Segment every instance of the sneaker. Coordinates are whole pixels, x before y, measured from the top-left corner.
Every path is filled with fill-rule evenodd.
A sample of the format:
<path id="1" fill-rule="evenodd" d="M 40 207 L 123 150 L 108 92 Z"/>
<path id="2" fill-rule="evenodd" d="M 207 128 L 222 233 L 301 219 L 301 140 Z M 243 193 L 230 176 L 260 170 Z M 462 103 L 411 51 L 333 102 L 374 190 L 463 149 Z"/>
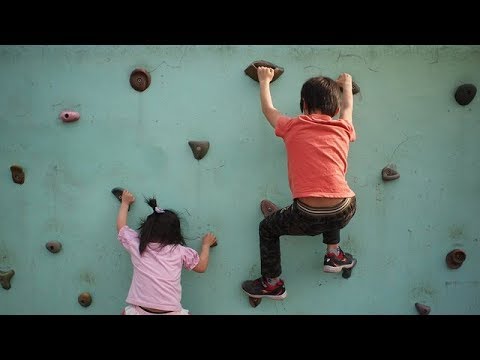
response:
<path id="1" fill-rule="evenodd" d="M 283 281 L 279 280 L 276 285 L 271 285 L 262 277 L 254 280 L 247 280 L 242 283 L 242 288 L 250 297 L 255 298 L 269 298 L 275 300 L 282 300 L 287 297 L 287 293 Z"/>
<path id="2" fill-rule="evenodd" d="M 349 269 L 353 267 L 356 263 L 356 259 L 354 259 L 352 255 L 348 253 L 344 253 L 342 249 L 339 248 L 339 254 L 338 256 L 331 252 L 326 253 L 324 257 L 324 272 L 334 273 L 341 272 L 345 268 Z"/>

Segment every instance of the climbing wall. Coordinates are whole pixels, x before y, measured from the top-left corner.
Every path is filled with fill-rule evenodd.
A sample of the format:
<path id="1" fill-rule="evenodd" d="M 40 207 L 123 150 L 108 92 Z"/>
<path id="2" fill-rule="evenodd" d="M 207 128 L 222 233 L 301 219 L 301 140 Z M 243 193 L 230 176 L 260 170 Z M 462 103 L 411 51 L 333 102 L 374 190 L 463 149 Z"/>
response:
<path id="1" fill-rule="evenodd" d="M 207 273 L 183 272 L 183 306 L 194 314 L 480 314 L 479 241 L 480 185 L 480 110 L 476 88 L 480 83 L 480 46 L 330 46 L 1 46 L 0 57 L 0 314 L 121 314 L 132 276 L 130 258 L 117 241 L 115 222 L 119 204 L 115 188 L 129 188 L 139 199 L 130 208 L 128 222 L 134 228 L 151 210 L 141 199 L 155 194 L 161 207 L 179 211 L 188 245 L 199 250 L 203 233 L 210 231 L 216 234 L 219 243 L 211 252 Z M 254 68 L 260 60 L 275 68 L 276 77 L 270 88 L 276 108 L 289 115 L 297 115 L 301 85 L 307 78 L 321 74 L 335 78 L 343 71 L 351 74 L 355 83 L 354 113 L 357 141 L 351 145 L 347 180 L 357 196 L 357 214 L 342 232 L 341 247 L 357 256 L 358 264 L 349 278 L 322 272 L 324 249 L 321 237 L 284 236 L 281 240 L 283 275 L 289 296 L 283 301 L 264 300 L 254 308 L 240 287 L 242 281 L 260 276 L 258 225 L 261 220 L 260 201 L 266 198 L 283 207 L 290 203 L 284 146 L 262 114 Z"/>

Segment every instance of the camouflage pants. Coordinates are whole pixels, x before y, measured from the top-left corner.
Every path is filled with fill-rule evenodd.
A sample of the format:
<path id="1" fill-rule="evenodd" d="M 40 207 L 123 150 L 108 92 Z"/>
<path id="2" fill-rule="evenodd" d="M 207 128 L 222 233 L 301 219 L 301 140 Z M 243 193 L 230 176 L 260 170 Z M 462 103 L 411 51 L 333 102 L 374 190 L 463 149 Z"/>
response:
<path id="1" fill-rule="evenodd" d="M 356 197 L 346 199 L 341 203 L 332 207 L 314 208 L 306 205 L 296 200 L 290 205 L 275 212 L 260 222 L 259 228 L 260 242 L 261 274 L 266 277 L 280 277 L 281 271 L 280 235 L 305 235 L 312 236 L 323 234 L 323 243 L 328 244 L 338 244 L 340 241 L 340 229 L 346 226 L 354 215 L 356 210 Z"/>

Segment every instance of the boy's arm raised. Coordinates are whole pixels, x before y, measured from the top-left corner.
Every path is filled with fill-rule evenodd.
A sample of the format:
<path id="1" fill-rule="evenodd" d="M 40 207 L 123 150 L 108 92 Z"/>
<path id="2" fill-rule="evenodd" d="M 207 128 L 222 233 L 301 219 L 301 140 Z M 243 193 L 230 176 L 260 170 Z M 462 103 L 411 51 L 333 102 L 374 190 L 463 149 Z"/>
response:
<path id="1" fill-rule="evenodd" d="M 260 98 L 262 111 L 264 115 L 267 119 L 273 128 L 275 128 L 279 117 L 284 115 L 276 109 L 273 105 L 270 90 L 270 83 L 273 78 L 274 74 L 274 69 L 267 67 L 258 67 L 257 71 L 260 87 Z"/>
<path id="2" fill-rule="evenodd" d="M 346 73 L 343 73 L 338 77 L 337 82 L 342 89 L 342 98 L 341 107 L 340 111 L 339 118 L 346 120 L 353 123 L 353 102 L 352 81 L 352 76 Z"/>

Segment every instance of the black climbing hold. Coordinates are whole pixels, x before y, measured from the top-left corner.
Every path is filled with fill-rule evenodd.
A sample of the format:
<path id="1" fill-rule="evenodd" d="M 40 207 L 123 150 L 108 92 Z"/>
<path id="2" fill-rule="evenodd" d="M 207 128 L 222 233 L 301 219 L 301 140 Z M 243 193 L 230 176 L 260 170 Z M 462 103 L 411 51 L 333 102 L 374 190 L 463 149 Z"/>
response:
<path id="1" fill-rule="evenodd" d="M 356 82 L 352 81 L 352 94 L 355 95 L 360 92 L 360 88 Z M 343 93 L 343 88 L 341 87 L 340 88 L 340 89 Z"/>
<path id="2" fill-rule="evenodd" d="M 385 181 L 390 181 L 398 179 L 400 176 L 400 174 L 396 171 L 395 166 L 396 165 L 390 164 L 383 168 L 381 173 L 382 175 L 382 179 Z"/>
<path id="3" fill-rule="evenodd" d="M 122 202 L 122 196 L 124 189 L 120 187 L 116 187 L 111 190 L 111 191 L 114 196 L 120 201 L 118 202 Z M 129 211 L 130 209 L 130 204 L 128 210 Z"/>
<path id="4" fill-rule="evenodd" d="M 467 105 L 468 104 L 473 100 L 476 94 L 477 90 L 477 88 L 472 84 L 462 84 L 464 85 L 459 86 L 456 91 L 454 96 L 457 103 L 463 106 Z"/>

